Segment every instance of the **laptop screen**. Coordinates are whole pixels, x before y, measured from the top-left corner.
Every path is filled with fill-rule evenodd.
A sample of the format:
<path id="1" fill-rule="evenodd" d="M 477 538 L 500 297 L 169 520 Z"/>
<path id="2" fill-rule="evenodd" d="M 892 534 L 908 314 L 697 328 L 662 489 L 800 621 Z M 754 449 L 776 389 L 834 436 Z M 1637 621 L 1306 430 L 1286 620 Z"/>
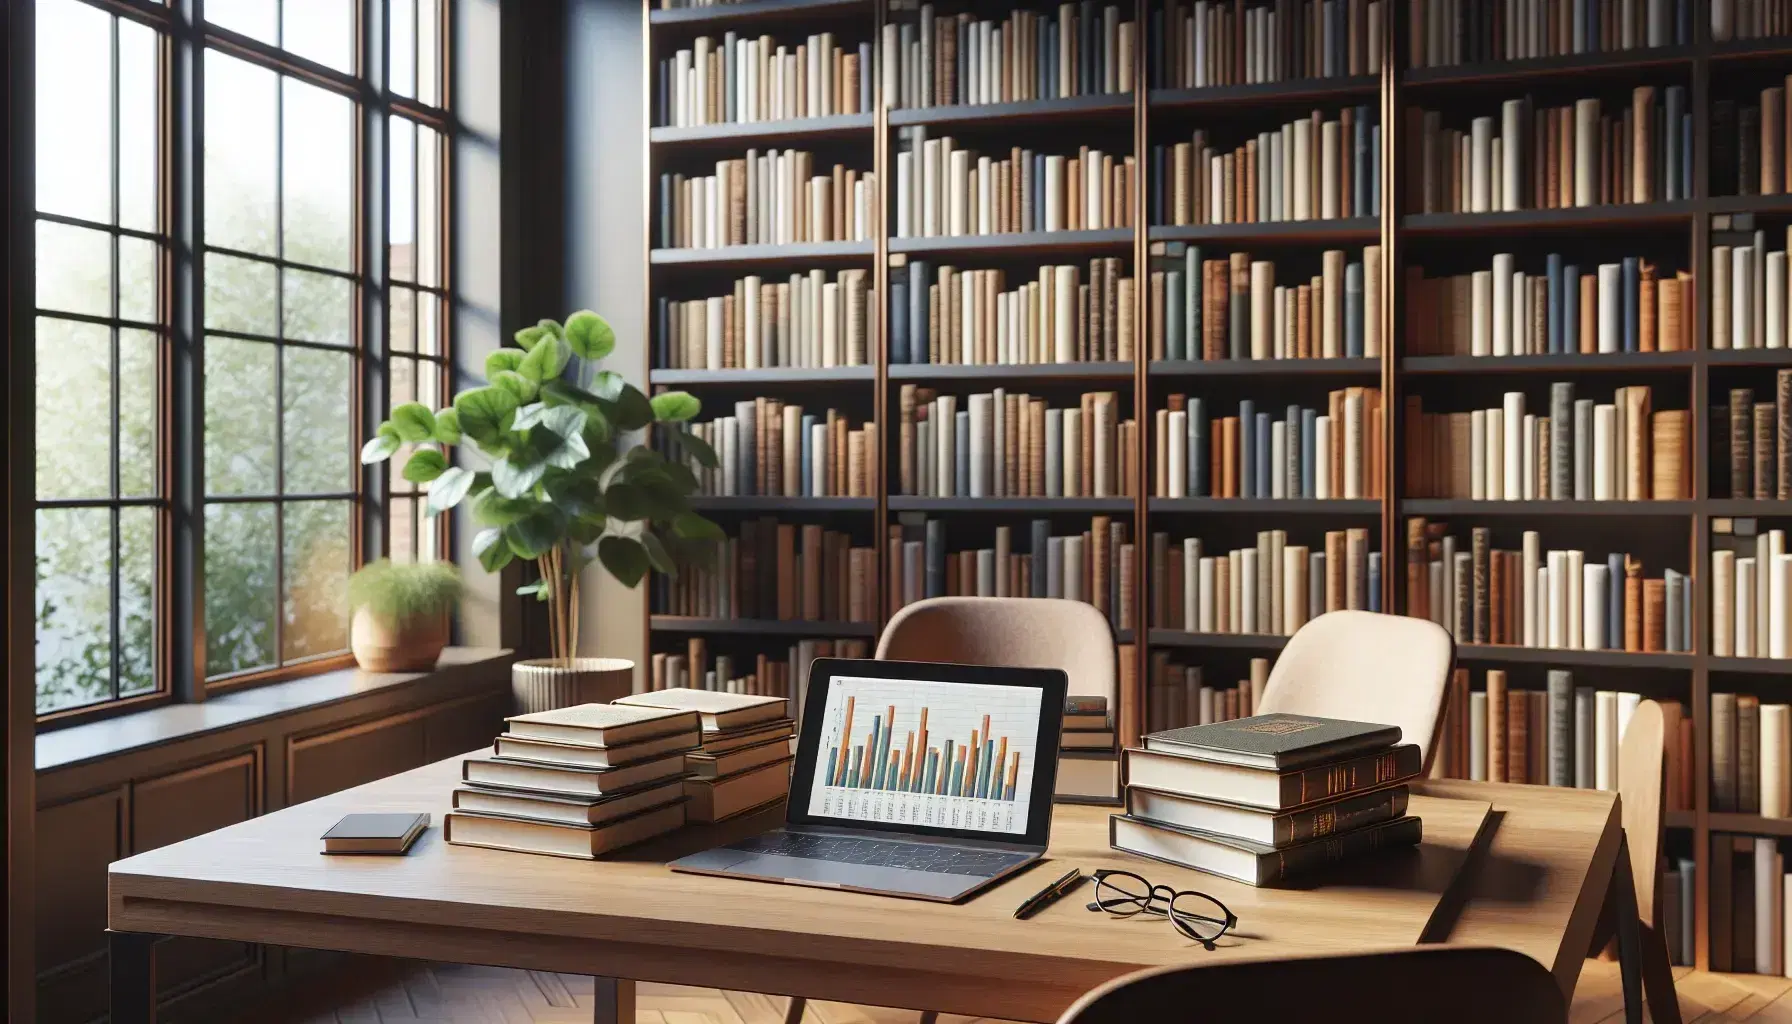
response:
<path id="1" fill-rule="evenodd" d="M 962 834 L 1020 843 L 1043 831 L 1034 817 L 1044 814 L 1047 827 L 1064 685 L 1045 685 L 1055 673 L 1026 669 L 991 669 L 906 663 L 831 661 L 812 677 L 793 792 L 808 817 L 831 823 Z M 972 681 L 963 677 L 992 674 L 1001 681 Z"/>

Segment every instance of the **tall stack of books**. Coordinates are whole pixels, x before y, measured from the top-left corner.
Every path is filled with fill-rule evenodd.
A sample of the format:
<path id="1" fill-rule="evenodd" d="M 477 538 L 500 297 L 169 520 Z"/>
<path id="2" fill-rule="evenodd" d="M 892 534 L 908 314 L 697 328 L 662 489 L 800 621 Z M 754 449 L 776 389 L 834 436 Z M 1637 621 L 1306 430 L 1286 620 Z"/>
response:
<path id="1" fill-rule="evenodd" d="M 463 785 L 453 792 L 453 810 L 446 816 L 445 835 L 449 843 L 589 859 L 682 827 L 686 820 L 686 752 L 700 746 L 699 716 L 691 710 L 587 704 L 509 718 L 507 731 L 496 739 L 494 755 L 467 758 L 463 763 Z"/>
<path id="2" fill-rule="evenodd" d="M 675 688 L 636 694 L 618 699 L 617 705 L 636 709 L 695 715 L 701 723 L 701 745 L 683 755 L 687 775 L 683 784 L 688 821 L 702 823 L 721 821 L 785 799 L 789 790 L 794 722 L 788 715 L 786 698 Z"/>
<path id="3" fill-rule="evenodd" d="M 1409 793 L 1405 783 L 1420 773 L 1424 752 L 1415 744 L 1399 744 L 1399 727 L 1282 714 L 1269 714 L 1148 734 L 1143 749 L 1125 750 L 1126 812 L 1110 817 L 1110 843 L 1115 849 L 1223 876 L 1253 886 L 1276 884 L 1326 865 L 1375 851 L 1419 843 L 1422 832 L 1420 819 L 1405 814 Z"/>
<path id="4" fill-rule="evenodd" d="M 1116 737 L 1109 711 L 1108 697 L 1096 695 L 1072 695 L 1067 698 L 1062 724 L 1060 747 L 1062 751 L 1101 751 L 1110 753 L 1114 750 Z"/>

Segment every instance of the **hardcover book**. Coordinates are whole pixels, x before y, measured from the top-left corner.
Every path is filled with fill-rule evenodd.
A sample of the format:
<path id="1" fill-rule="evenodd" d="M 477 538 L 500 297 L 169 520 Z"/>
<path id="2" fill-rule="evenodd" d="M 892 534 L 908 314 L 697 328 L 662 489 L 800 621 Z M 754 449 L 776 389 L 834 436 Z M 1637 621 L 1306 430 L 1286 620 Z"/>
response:
<path id="1" fill-rule="evenodd" d="M 1388 747 L 1400 741 L 1401 729 L 1391 726 L 1286 714 L 1271 714 L 1153 733 L 1144 737 L 1145 749 L 1172 753 L 1207 761 L 1278 771 L 1294 770 Z"/>
<path id="2" fill-rule="evenodd" d="M 1232 837 L 1178 828 L 1126 815 L 1110 816 L 1110 844 L 1116 849 L 1214 874 L 1254 886 L 1273 885 L 1321 867 L 1376 850 L 1415 845 L 1422 840 L 1421 820 L 1410 816 L 1280 849 Z"/>

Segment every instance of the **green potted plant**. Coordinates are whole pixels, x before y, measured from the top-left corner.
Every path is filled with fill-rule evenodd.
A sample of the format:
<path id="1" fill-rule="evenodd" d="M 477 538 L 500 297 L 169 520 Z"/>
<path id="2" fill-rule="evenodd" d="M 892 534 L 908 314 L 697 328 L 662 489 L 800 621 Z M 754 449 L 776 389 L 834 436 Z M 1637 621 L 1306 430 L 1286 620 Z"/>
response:
<path id="1" fill-rule="evenodd" d="M 613 659 L 579 658 L 580 573 L 594 560 L 625 586 L 635 587 L 651 568 L 668 574 L 707 557 L 722 530 L 689 508 L 698 481 L 689 467 L 634 439 L 656 423 L 701 466 L 716 466 L 714 450 L 681 426 L 701 411 L 697 398 L 680 391 L 649 396 L 598 364 L 615 349 L 615 332 L 599 314 L 581 309 L 561 323 L 545 319 L 514 334 L 516 345 L 492 352 L 485 363 L 486 384 L 463 391 L 441 411 L 413 402 L 396 407 L 361 451 L 364 464 L 387 460 L 407 445 L 414 446 L 402 472 L 405 479 L 427 486 L 426 513 L 437 515 L 467 500 L 480 527 L 471 547 L 485 569 L 495 573 L 517 559 L 534 565 L 534 578 L 518 590 L 547 604 L 552 657 L 519 662 L 513 671 L 513 689 L 524 712 L 611 698 L 627 693 L 633 665 Z M 451 460 L 450 451 L 471 448 L 473 459 Z"/>
<path id="2" fill-rule="evenodd" d="M 360 667 L 371 672 L 427 671 L 434 667 L 448 639 L 449 617 L 463 595 L 460 569 L 452 563 L 430 562 L 403 564 L 381 559 L 362 567 L 349 580 L 349 597 L 352 614 L 350 646 Z"/>

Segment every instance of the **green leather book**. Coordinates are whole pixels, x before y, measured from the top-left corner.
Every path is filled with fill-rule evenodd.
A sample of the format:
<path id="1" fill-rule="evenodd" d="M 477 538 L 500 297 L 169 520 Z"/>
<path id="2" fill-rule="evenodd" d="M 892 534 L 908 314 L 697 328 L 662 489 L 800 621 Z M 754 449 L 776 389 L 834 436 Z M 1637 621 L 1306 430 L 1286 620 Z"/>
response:
<path id="1" fill-rule="evenodd" d="M 1233 765 L 1283 771 L 1321 764 L 1390 747 L 1401 739 L 1401 730 L 1394 726 L 1285 714 L 1268 714 L 1153 733 L 1144 737 L 1144 749 Z"/>

